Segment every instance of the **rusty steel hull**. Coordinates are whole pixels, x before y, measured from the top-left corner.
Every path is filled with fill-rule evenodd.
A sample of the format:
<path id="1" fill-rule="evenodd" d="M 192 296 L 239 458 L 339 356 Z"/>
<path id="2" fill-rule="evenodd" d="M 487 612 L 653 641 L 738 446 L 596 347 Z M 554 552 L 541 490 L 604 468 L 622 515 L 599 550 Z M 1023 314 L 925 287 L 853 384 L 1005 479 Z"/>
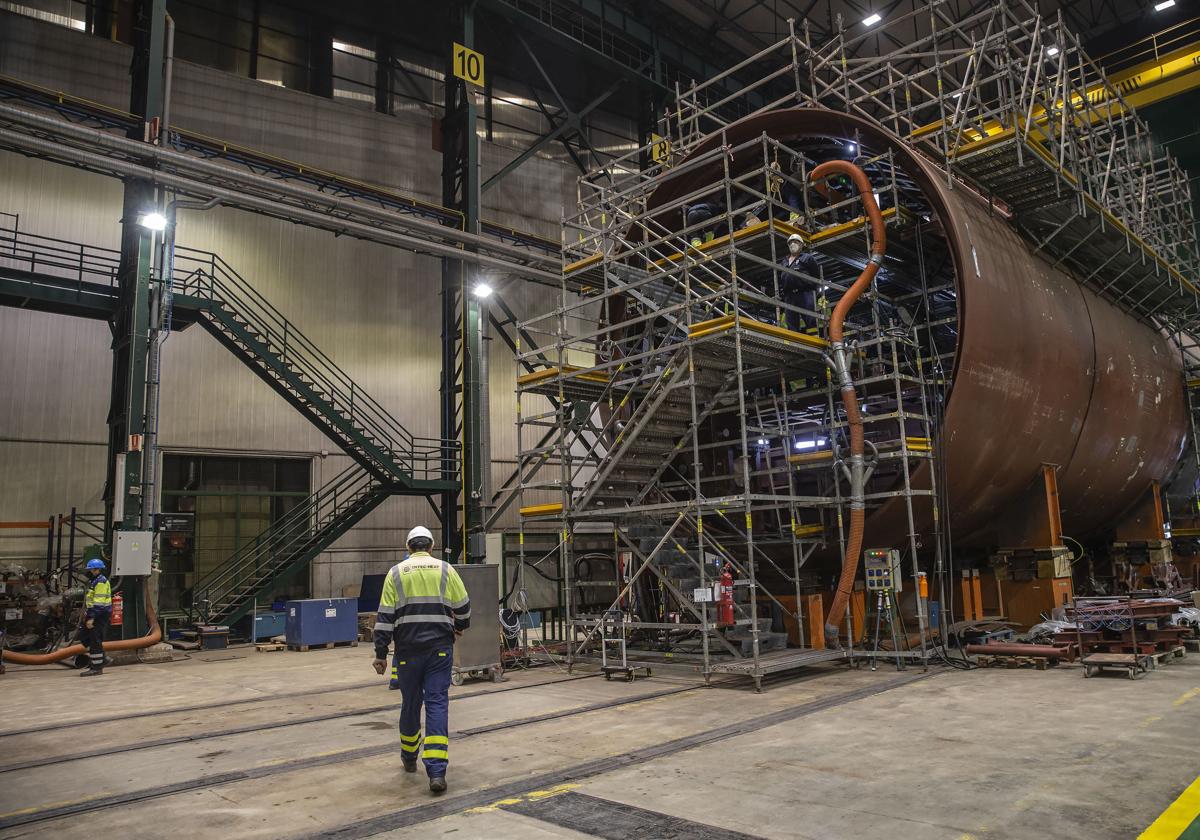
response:
<path id="1" fill-rule="evenodd" d="M 875 123 L 844 114 L 816 109 L 792 109 L 755 116 L 729 126 L 724 135 L 707 138 L 697 153 L 723 142 L 734 146 L 764 133 L 779 141 L 824 137 L 842 139 L 859 135 L 873 150 L 893 149 L 901 166 L 917 182 L 941 223 L 956 267 L 959 342 L 942 429 L 940 490 L 946 498 L 951 538 L 956 545 L 1002 545 L 996 524 L 1008 509 L 1032 492 L 1043 464 L 1057 465 L 1064 532 L 1079 539 L 1100 534 L 1136 503 L 1153 481 L 1165 479 L 1180 456 L 1187 423 L 1182 370 L 1178 354 L 1165 337 L 1112 305 L 1036 254 L 1005 220 L 969 189 L 949 186 L 944 175 Z M 908 530 L 902 499 L 893 499 L 868 519 L 868 540 L 882 544 L 899 541 Z M 649 210 L 700 186 L 716 173 L 694 171 L 666 181 L 650 200 Z M 916 488 L 931 485 L 926 462 L 912 476 Z M 927 529 L 930 510 L 917 508 L 919 531 Z"/>

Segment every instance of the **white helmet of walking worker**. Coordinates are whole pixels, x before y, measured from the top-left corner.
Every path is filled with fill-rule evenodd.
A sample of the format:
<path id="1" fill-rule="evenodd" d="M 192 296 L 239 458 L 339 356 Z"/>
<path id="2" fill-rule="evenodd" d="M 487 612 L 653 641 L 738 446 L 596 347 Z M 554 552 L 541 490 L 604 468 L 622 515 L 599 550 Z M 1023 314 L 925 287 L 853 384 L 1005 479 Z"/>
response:
<path id="1" fill-rule="evenodd" d="M 414 541 L 421 539 L 425 539 L 429 541 L 431 549 L 433 547 L 434 541 L 432 532 L 424 526 L 418 525 L 410 530 L 406 538 L 406 545 L 411 548 Z"/>
<path id="2" fill-rule="evenodd" d="M 804 250 L 805 244 L 804 240 L 800 234 L 791 234 L 787 240 L 787 245 L 788 249 L 791 254 L 798 254 Z"/>

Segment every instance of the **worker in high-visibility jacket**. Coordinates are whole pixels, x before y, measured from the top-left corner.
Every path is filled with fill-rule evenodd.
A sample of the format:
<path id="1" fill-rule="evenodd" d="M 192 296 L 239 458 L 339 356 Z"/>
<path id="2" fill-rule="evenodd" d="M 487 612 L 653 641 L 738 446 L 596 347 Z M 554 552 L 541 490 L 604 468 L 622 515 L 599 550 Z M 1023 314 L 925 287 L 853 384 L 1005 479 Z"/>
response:
<path id="1" fill-rule="evenodd" d="M 106 631 L 112 616 L 112 597 L 111 584 L 104 574 L 105 564 L 101 559 L 95 558 L 86 563 L 86 572 L 89 578 L 85 594 L 84 611 L 80 629 L 80 641 L 88 648 L 90 666 L 80 674 L 85 677 L 102 675 L 105 657 L 103 646 Z"/>
<path id="2" fill-rule="evenodd" d="M 433 794 L 445 792 L 448 760 L 448 692 L 452 677 L 454 640 L 470 625 L 470 599 L 461 578 L 451 565 L 430 555 L 434 543 L 431 531 L 420 525 L 409 532 L 406 541 L 411 556 L 391 569 L 385 580 L 374 630 L 375 659 L 373 665 L 378 675 L 386 673 L 389 644 L 395 643 L 391 676 L 398 684 L 403 699 L 399 725 L 403 769 L 415 773 L 423 739 L 423 760 Z M 425 728 L 422 734 L 421 707 L 425 706 Z"/>

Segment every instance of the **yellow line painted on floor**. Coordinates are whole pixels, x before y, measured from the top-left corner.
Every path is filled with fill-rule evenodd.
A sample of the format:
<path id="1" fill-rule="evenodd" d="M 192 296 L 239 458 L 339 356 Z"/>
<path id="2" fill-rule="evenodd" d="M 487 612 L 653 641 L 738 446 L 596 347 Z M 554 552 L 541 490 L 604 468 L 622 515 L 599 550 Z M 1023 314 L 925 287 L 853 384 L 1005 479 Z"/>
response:
<path id="1" fill-rule="evenodd" d="M 105 794 L 98 794 L 85 797 L 81 799 L 60 801 L 47 804 L 33 806 L 5 813 L 0 813 L 0 820 L 28 814 L 44 810 L 48 810 L 79 805 L 102 798 Z"/>
<path id="2" fill-rule="evenodd" d="M 1139 836 L 1138 840 L 1178 840 L 1188 828 L 1200 815 L 1200 778 L 1198 778 Z"/>
<path id="3" fill-rule="evenodd" d="M 579 784 L 569 783 L 564 783 L 544 790 L 533 791 L 514 798 L 507 798 L 498 800 L 488 805 L 468 809 L 463 813 L 472 814 L 479 814 L 492 812 L 498 810 L 504 806 L 518 804 L 525 801 L 538 801 L 578 788 Z"/>
<path id="4" fill-rule="evenodd" d="M 1200 686 L 1189 690 L 1185 692 L 1173 702 L 1173 706 L 1180 706 L 1192 699 L 1200 695 Z"/>

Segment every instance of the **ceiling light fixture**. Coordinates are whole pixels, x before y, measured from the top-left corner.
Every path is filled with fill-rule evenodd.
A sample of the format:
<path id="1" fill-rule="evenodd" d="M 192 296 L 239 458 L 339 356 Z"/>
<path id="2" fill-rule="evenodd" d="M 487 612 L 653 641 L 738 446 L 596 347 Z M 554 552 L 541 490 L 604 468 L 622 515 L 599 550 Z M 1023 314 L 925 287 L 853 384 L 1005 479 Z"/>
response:
<path id="1" fill-rule="evenodd" d="M 1175 0 L 1164 0 L 1164 2 L 1157 3 L 1154 7 L 1154 11 L 1159 12 L 1164 11 L 1175 6 L 1176 4 Z"/>
<path id="2" fill-rule="evenodd" d="M 873 13 L 862 21 L 863 25 L 869 27 L 879 23 L 882 19 L 881 15 L 877 13 Z"/>
<path id="3" fill-rule="evenodd" d="M 140 216 L 138 220 L 139 225 L 151 231 L 158 232 L 165 230 L 167 223 L 167 219 L 160 213 L 156 211 L 151 211 Z"/>

